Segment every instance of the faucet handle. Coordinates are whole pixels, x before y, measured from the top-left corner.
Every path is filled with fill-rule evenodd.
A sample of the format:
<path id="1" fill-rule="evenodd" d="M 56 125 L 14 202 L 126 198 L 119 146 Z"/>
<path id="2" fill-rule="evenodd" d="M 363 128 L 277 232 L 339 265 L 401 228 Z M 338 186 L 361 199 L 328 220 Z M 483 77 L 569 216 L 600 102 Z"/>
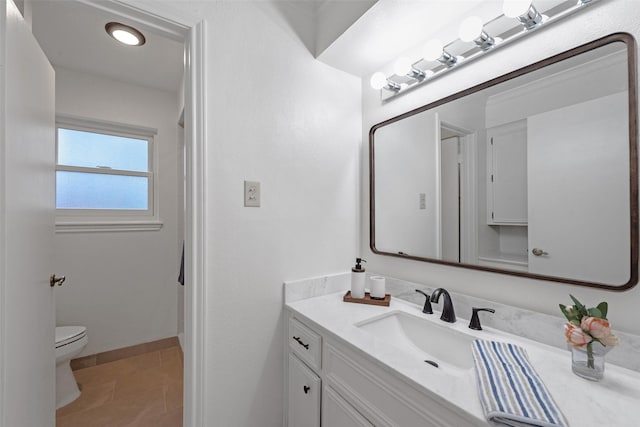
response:
<path id="1" fill-rule="evenodd" d="M 472 310 L 472 316 L 468 327 L 471 329 L 478 330 L 482 330 L 482 329 L 478 314 L 479 311 L 487 311 L 495 314 L 495 310 L 490 308 L 481 308 L 473 307 Z"/>
<path id="2" fill-rule="evenodd" d="M 433 314 L 433 312 L 430 300 L 430 296 L 426 293 L 421 290 L 417 289 L 415 291 L 419 293 L 420 293 L 426 297 L 426 299 L 422 312 L 428 314 Z"/>

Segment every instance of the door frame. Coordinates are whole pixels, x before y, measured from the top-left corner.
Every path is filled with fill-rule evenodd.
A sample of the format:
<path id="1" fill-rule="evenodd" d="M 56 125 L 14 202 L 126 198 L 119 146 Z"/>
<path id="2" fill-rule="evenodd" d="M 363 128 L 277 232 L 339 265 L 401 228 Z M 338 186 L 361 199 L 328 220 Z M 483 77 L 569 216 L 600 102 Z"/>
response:
<path id="1" fill-rule="evenodd" d="M 206 338 L 205 309 L 205 296 L 206 270 L 205 266 L 206 206 L 206 150 L 205 143 L 207 134 L 205 93 L 207 76 L 206 71 L 206 22 L 199 17 L 191 15 L 165 2 L 150 2 L 142 0 L 75 0 L 96 8 L 116 14 L 153 29 L 172 39 L 185 43 L 185 136 L 186 154 L 185 275 L 187 282 L 185 293 L 184 388 L 184 425 L 191 427 L 204 427 L 204 383 Z M 4 129 L 5 112 L 4 95 L 4 68 L 0 67 L 0 128 Z M 4 206 L 4 196 L 0 196 L 0 242 L 4 237 L 6 228 Z M 6 23 L 6 0 L 0 0 L 0 32 L 4 34 Z M 4 277 L 6 255 L 4 246 L 0 244 L 0 278 Z M 0 349 L 4 348 L 4 318 L 0 315 Z M 3 354 L 0 350 L 0 384 L 4 383 L 3 373 L 5 368 Z M 4 413 L 5 390 L 0 386 L 0 413 Z M 0 166 L 4 161 L 4 136 L 0 140 Z M 4 304 L 4 280 L 0 280 L 0 304 Z M 5 62 L 4 43 L 0 43 L 0 64 Z M 4 188 L 5 182 L 4 176 L 0 173 L 0 188 Z M 4 420 L 0 417 L 0 427 L 5 427 Z"/>
<path id="2" fill-rule="evenodd" d="M 205 167 L 206 149 L 205 144 L 207 131 L 205 94 L 206 86 L 206 58 L 205 54 L 206 24 L 201 18 L 187 15 L 164 2 L 155 2 L 111 0 L 105 3 L 98 0 L 79 0 L 97 7 L 101 7 L 159 30 L 169 37 L 177 38 L 185 43 L 185 132 L 186 157 L 185 274 L 187 281 L 185 288 L 184 393 L 184 411 L 183 420 L 185 426 L 204 427 L 204 397 L 205 347 L 205 285 L 206 281 L 205 254 L 205 233 L 206 206 L 205 201 L 206 175 Z"/>
<path id="3" fill-rule="evenodd" d="M 4 331 L 5 326 L 4 317 L 6 272 L 6 253 L 4 241 L 6 241 L 5 194 L 5 188 L 6 182 L 4 173 L 5 169 L 5 147 L 6 143 L 5 139 L 6 105 L 5 101 L 6 73 L 4 64 L 6 60 L 6 42 L 5 42 L 7 10 L 8 6 L 5 0 L 0 0 L 0 167 L 2 172 L 0 172 L 0 414 L 6 414 L 4 392 L 6 382 L 4 377 L 5 367 L 4 359 L 5 337 Z M 0 415 L 0 427 L 5 427 L 4 417 Z"/>
<path id="4" fill-rule="evenodd" d="M 474 264 L 477 263 L 477 238 L 477 188 L 476 184 L 477 170 L 477 132 L 465 128 L 442 120 L 438 124 L 438 130 L 445 129 L 456 134 L 460 139 L 460 195 L 461 199 L 460 212 L 460 263 Z"/>

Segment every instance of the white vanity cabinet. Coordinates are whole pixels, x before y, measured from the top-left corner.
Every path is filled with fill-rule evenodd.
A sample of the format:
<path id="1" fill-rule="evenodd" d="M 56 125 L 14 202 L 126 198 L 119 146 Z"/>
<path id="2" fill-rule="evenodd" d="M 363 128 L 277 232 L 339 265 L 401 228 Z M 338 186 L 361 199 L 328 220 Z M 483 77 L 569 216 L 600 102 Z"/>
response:
<path id="1" fill-rule="evenodd" d="M 478 425 L 462 412 L 443 404 L 439 397 L 416 388 L 355 350 L 352 346 L 331 336 L 321 334 L 308 325 L 303 323 L 287 310 L 287 325 L 288 373 L 286 408 L 287 419 L 285 427 L 416 427 L 467 427 Z"/>
<path id="2" fill-rule="evenodd" d="M 487 129 L 487 224 L 492 225 L 527 225 L 527 128 L 526 119 Z"/>
<path id="3" fill-rule="evenodd" d="M 328 386 L 324 386 L 323 390 L 322 421 L 322 427 L 375 427 L 371 423 L 358 412 L 334 390 Z"/>
<path id="4" fill-rule="evenodd" d="M 289 351 L 288 362 L 288 389 L 287 418 L 289 427 L 320 427 L 321 391 L 321 380 L 319 374 L 321 367 L 322 345 L 322 339 L 320 335 L 291 316 L 288 321 L 288 334 L 287 343 Z"/>

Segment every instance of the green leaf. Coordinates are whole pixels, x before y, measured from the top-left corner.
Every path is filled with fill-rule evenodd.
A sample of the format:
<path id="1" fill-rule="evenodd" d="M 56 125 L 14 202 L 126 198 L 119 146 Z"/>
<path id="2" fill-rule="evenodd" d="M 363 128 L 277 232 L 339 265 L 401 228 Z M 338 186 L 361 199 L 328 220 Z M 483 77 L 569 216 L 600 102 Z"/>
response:
<path id="1" fill-rule="evenodd" d="M 601 312 L 602 316 L 601 318 L 606 319 L 606 318 L 608 311 L 608 303 L 606 302 L 602 302 L 598 304 L 597 309 Z"/>
<path id="2" fill-rule="evenodd" d="M 602 318 L 602 312 L 597 308 L 591 308 L 587 310 L 590 317 L 601 318 Z"/>
<path id="3" fill-rule="evenodd" d="M 571 316 L 569 314 L 566 309 L 566 306 L 563 304 L 559 304 L 559 307 L 564 316 L 568 319 L 566 320 L 571 320 Z"/>
<path id="4" fill-rule="evenodd" d="M 570 297 L 573 301 L 577 310 L 583 318 L 583 316 L 588 316 L 588 312 L 585 306 L 572 295 L 570 295 Z"/>
<path id="5" fill-rule="evenodd" d="M 571 307 L 571 313 L 564 304 L 559 304 L 560 309 L 568 321 L 576 321 L 579 323 L 581 317 L 574 306 Z"/>

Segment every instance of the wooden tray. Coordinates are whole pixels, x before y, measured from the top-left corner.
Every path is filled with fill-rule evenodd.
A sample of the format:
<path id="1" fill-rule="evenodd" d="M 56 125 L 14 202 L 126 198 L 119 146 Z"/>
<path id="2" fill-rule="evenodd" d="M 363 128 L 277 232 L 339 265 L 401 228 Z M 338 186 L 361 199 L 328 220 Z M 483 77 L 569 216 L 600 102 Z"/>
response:
<path id="1" fill-rule="evenodd" d="M 355 298 L 351 297 L 351 291 L 347 291 L 343 298 L 343 302 L 347 302 L 365 304 L 383 306 L 390 306 L 391 294 L 385 294 L 385 299 L 372 299 L 369 292 L 365 292 L 365 298 Z"/>

